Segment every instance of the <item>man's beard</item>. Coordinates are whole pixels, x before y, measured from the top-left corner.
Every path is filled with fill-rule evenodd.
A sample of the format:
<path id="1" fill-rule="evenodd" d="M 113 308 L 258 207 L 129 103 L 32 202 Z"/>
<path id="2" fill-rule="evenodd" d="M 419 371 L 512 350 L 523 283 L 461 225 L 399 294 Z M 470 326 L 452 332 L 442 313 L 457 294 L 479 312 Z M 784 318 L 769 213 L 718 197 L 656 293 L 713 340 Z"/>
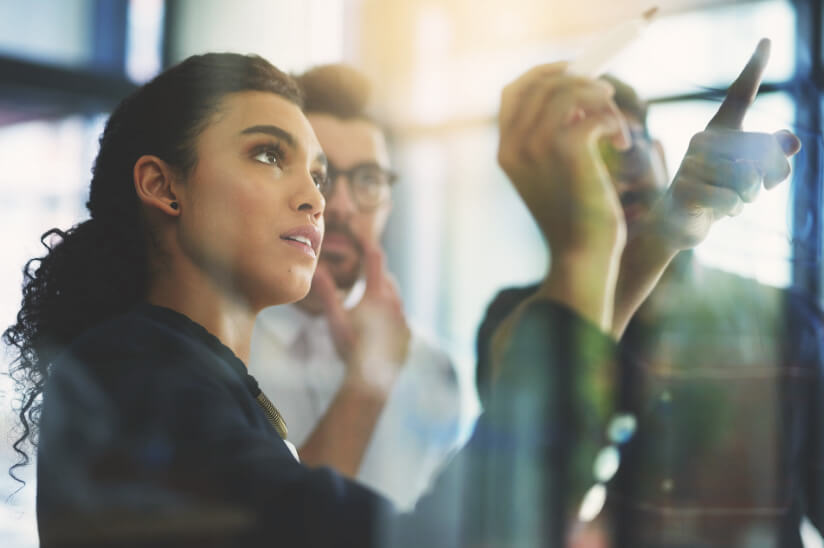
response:
<path id="1" fill-rule="evenodd" d="M 360 276 L 363 263 L 363 250 L 356 237 L 347 223 L 337 222 L 331 220 L 327 220 L 325 234 L 328 235 L 333 233 L 346 238 L 350 241 L 357 256 L 356 260 L 347 268 L 345 264 L 347 257 L 338 254 L 333 252 L 328 252 L 321 250 L 320 260 L 325 262 L 334 280 L 337 287 L 342 290 L 348 290 L 352 288 Z"/>
<path id="2" fill-rule="evenodd" d="M 662 191 L 655 189 L 644 189 L 640 190 L 631 190 L 623 192 L 620 197 L 621 205 L 626 206 L 640 202 L 648 209 L 659 199 L 662 194 Z"/>

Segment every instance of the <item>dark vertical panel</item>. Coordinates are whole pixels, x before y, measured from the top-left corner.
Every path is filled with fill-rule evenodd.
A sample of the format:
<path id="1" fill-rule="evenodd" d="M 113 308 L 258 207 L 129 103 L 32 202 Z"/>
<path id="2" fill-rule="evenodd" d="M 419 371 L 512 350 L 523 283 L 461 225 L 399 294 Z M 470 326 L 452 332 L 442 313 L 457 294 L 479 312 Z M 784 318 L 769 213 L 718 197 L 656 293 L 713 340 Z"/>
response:
<path id="1" fill-rule="evenodd" d="M 95 69 L 121 74 L 125 74 L 126 47 L 128 19 L 128 0 L 96 0 L 95 3 L 93 35 L 94 43 L 92 63 Z"/>
<path id="2" fill-rule="evenodd" d="M 822 149 L 821 91 L 824 87 L 824 73 L 822 65 L 822 7 L 819 0 L 794 0 L 797 16 L 797 58 L 796 75 L 793 92 L 797 105 L 796 131 L 802 139 L 803 147 L 796 160 L 792 201 L 793 213 L 793 286 L 821 301 L 821 271 L 822 227 L 821 219 L 822 199 L 821 183 Z"/>
<path id="3" fill-rule="evenodd" d="M 176 31 L 177 21 L 179 17 L 180 6 L 177 0 L 165 0 L 164 5 L 164 14 L 162 44 L 162 67 L 164 70 L 169 67 L 175 62 L 174 41 L 172 37 Z"/>

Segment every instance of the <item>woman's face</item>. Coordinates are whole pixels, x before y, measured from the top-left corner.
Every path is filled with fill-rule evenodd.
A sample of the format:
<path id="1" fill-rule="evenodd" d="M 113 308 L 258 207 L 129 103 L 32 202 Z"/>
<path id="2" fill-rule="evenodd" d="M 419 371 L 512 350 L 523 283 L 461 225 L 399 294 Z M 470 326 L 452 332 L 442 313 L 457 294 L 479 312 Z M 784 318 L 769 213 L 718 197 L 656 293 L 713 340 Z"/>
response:
<path id="1" fill-rule="evenodd" d="M 197 163 L 187 180 L 174 188 L 180 208 L 178 243 L 190 263 L 221 291 L 239 299 L 256 311 L 266 306 L 296 301 L 304 297 L 310 287 L 323 235 L 323 211 L 326 204 L 316 184 L 325 177 L 326 160 L 308 121 L 297 106 L 273 93 L 248 91 L 228 95 L 221 101 L 220 108 L 196 140 Z"/>

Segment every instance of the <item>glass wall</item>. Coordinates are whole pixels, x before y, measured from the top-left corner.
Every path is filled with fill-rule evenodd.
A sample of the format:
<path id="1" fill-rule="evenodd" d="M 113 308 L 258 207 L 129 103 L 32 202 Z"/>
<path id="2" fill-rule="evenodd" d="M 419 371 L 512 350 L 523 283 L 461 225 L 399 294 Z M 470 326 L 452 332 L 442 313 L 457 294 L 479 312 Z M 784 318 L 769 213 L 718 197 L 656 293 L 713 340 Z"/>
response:
<path id="1" fill-rule="evenodd" d="M 503 84 L 536 63 L 574 57 L 604 26 L 594 33 L 521 43 L 509 50 L 479 43 L 475 51 L 457 46 L 465 25 L 450 9 L 431 3 L 421 8 L 417 24 L 411 14 L 410 27 L 424 33 L 412 40 L 412 58 L 432 59 L 425 37 L 436 41 L 453 54 L 438 57 L 434 73 L 426 73 L 427 63 L 408 62 L 404 79 L 407 109 L 401 111 L 397 94 L 388 98 L 387 110 L 400 127 L 395 134 L 398 165 L 403 178 L 387 238 L 390 262 L 397 266 L 408 306 L 420 324 L 434 327 L 471 369 L 474 355 L 475 330 L 486 305 L 499 288 L 539 278 L 547 261 L 542 240 L 510 185 L 495 164 L 497 140 L 495 111 Z M 663 146 L 670 174 L 675 174 L 691 137 L 705 126 L 723 98 L 727 86 L 737 76 L 761 36 L 771 38 L 772 48 L 762 93 L 749 111 L 743 128 L 754 131 L 774 131 L 785 128 L 807 135 L 805 128 L 796 124 L 796 98 L 792 93 L 797 52 L 796 12 L 791 1 L 769 0 L 663 14 L 639 40 L 617 58 L 610 72 L 637 88 L 639 94 L 651 101 L 648 127 Z M 764 193 L 738 217 L 721 220 L 695 254 L 702 263 L 777 286 L 788 287 L 793 281 L 793 189 L 797 183 L 789 180 Z"/>
<path id="2" fill-rule="evenodd" d="M 260 53 L 287 70 L 301 70 L 311 64 L 339 60 L 343 53 L 344 1 L 298 3 L 286 1 L 246 0 L 235 2 L 140 0 L 0 0 L 0 137 L 0 192 L 0 234 L 4 234 L 0 255 L 0 324 L 3 329 L 13 322 L 20 305 L 23 264 L 29 259 L 44 254 L 39 238 L 49 228 L 67 229 L 88 217 L 85 206 L 93 161 L 108 111 L 137 84 L 151 79 L 165 65 L 192 53 L 221 50 Z M 19 459 L 9 444 L 18 437 L 16 412 L 20 403 L 7 374 L 0 376 L 0 486 L 0 547 L 30 548 L 38 545 L 34 508 L 36 462 L 17 470 L 17 474 L 27 485 L 6 499 L 20 487 L 5 471 Z M 4 352 L 0 369 L 7 371 L 9 354 Z"/>
<path id="3" fill-rule="evenodd" d="M 44 248 L 39 242 L 39 235 L 52 227 L 67 228 L 87 217 L 84 205 L 87 196 L 90 167 L 97 148 L 97 138 L 102 128 L 103 116 L 77 115 L 57 120 L 33 121 L 0 128 L 0 165 L 4 166 L 0 179 L 0 189 L 5 197 L 0 203 L 0 233 L 6 235 L 0 259 L 0 324 L 7 326 L 13 322 L 19 306 L 23 264 L 29 259 L 43 254 Z M 0 505 L 0 543 L 4 546 L 37 546 L 37 539 L 34 519 L 35 469 L 33 464 L 20 469 L 18 475 L 28 483 L 5 504 Z M 5 375 L 0 378 L 0 431 L 4 432 L 3 440 L 17 439 L 17 418 L 9 409 L 18 405 L 9 377 Z M 5 471 L 19 458 L 5 441 L 0 447 L 0 491 L 6 496 L 20 487 Z"/>
<path id="4" fill-rule="evenodd" d="M 4 75 L 0 85 L 0 189 L 0 233 L 4 235 L 0 259 L 0 324 L 4 329 L 14 321 L 20 303 L 23 266 L 27 260 L 44 254 L 40 236 L 51 228 L 67 229 L 88 217 L 85 207 L 92 164 L 108 109 L 136 82 L 148 80 L 161 69 L 164 3 L 160 0 L 101 1 L 89 0 L 19 2 L 12 0 L 1 0 L 0 5 L 0 64 Z M 34 508 L 36 459 L 15 472 L 27 484 L 22 488 L 6 472 L 19 458 L 9 444 L 20 436 L 16 413 L 20 400 L 7 373 L 0 378 L 0 430 L 4 442 L 0 447 L 0 546 L 31 548 L 38 545 Z M 8 371 L 7 352 L 3 352 L 3 371 Z"/>
<path id="5" fill-rule="evenodd" d="M 529 214 L 497 165 L 496 111 L 502 85 L 532 64 L 571 57 L 618 18 L 610 14 L 620 3 L 605 2 L 600 27 L 587 27 L 581 14 L 567 30 L 553 26 L 544 3 L 520 2 L 524 12 L 480 2 L 423 2 L 418 12 L 412 3 L 335 0 L 326 2 L 183 0 L 0 0 L 0 62 L 47 76 L 34 84 L 23 71 L 4 74 L 0 86 L 0 233 L 5 235 L 0 262 L 0 326 L 11 324 L 20 302 L 21 268 L 26 259 L 43 252 L 38 236 L 51 227 L 67 228 L 86 217 L 84 202 L 97 139 L 115 92 L 71 87 L 64 70 L 103 72 L 124 89 L 153 77 L 163 65 L 206 50 L 255 51 L 288 71 L 340 59 L 360 59 L 373 77 L 383 102 L 378 110 L 394 123 L 393 160 L 402 177 L 394 192 L 395 209 L 384 240 L 391 270 L 396 274 L 410 321 L 444 344 L 469 379 L 474 375 L 476 329 L 488 303 L 500 288 L 531 283 L 542 275 L 550 258 Z M 821 37 L 821 21 L 800 20 L 796 6 L 814 3 L 768 0 L 751 2 L 683 3 L 685 10 L 667 12 L 615 64 L 612 71 L 650 99 L 649 130 L 663 144 L 670 173 L 676 170 L 691 136 L 704 127 L 760 36 L 771 37 L 773 44 L 765 89 L 748 114 L 745 129 L 764 131 L 790 128 L 820 145 L 819 122 L 797 121 L 821 97 L 801 94 L 796 64 L 808 54 L 799 49 L 799 27 L 811 24 Z M 721 221 L 695 253 L 702 263 L 779 287 L 792 286 L 799 265 L 798 246 L 820 246 L 820 237 L 799 238 L 797 193 L 802 185 L 821 186 L 817 170 L 813 180 L 795 178 L 762 195 L 738 217 Z M 0 508 L 0 546 L 37 546 L 34 516 L 34 464 L 20 473 L 29 484 Z M 7 377 L 0 377 L 0 431 L 13 440 L 15 394 Z M 383 10 L 394 11 L 407 27 L 386 39 L 386 49 L 370 47 L 369 32 L 393 32 L 389 21 L 373 19 Z M 18 487 L 3 471 L 18 459 L 5 442 L 0 448 L 0 498 Z M 805 152 L 795 162 L 795 173 L 810 174 L 815 150 L 805 145 Z M 804 526 L 807 546 L 821 546 L 813 528 Z M 817 217 L 817 202 L 806 206 Z M 819 262 L 801 264 L 820 271 Z"/>

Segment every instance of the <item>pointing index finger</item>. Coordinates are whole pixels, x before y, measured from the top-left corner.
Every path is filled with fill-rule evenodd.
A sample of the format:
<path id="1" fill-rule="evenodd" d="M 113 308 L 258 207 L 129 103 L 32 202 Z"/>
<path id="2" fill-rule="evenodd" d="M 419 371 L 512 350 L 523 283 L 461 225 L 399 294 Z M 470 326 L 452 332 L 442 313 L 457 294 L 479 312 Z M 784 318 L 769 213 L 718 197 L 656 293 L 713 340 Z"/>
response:
<path id="1" fill-rule="evenodd" d="M 769 56 L 770 48 L 770 41 L 765 38 L 760 41 L 749 61 L 736 80 L 732 83 L 728 89 L 726 97 L 716 113 L 707 125 L 707 129 L 716 128 L 741 129 L 744 117 L 749 107 L 755 99 Z"/>

